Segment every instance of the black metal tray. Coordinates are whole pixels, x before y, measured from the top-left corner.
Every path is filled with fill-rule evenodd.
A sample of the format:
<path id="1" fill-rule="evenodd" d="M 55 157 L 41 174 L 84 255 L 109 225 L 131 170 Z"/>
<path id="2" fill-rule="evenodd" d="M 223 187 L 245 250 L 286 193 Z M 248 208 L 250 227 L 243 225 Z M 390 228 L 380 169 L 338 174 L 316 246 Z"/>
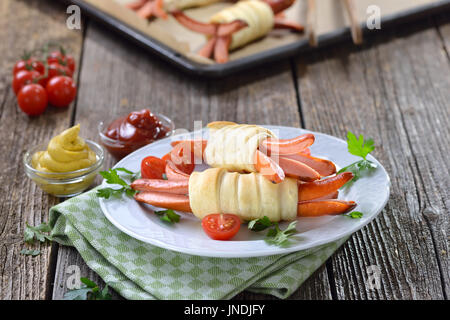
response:
<path id="1" fill-rule="evenodd" d="M 151 52 L 156 54 L 165 60 L 186 72 L 195 75 L 210 78 L 219 78 L 273 61 L 293 56 L 311 50 L 316 49 L 310 47 L 307 39 L 302 39 L 297 42 L 264 51 L 223 64 L 204 64 L 198 63 L 189 59 L 160 42 L 140 32 L 129 26 L 120 20 L 98 9 L 82 0 L 61 0 L 61 1 L 77 5 L 89 16 L 103 23 L 132 41 Z M 450 9 L 450 0 L 442 0 L 432 4 L 418 7 L 395 14 L 383 16 L 380 21 L 384 28 L 389 27 L 397 23 L 419 18 L 446 10 Z M 349 28 L 344 28 L 322 35 L 318 37 L 319 47 L 323 47 L 337 42 L 350 39 L 351 37 Z M 363 33 L 371 32 L 362 23 Z"/>

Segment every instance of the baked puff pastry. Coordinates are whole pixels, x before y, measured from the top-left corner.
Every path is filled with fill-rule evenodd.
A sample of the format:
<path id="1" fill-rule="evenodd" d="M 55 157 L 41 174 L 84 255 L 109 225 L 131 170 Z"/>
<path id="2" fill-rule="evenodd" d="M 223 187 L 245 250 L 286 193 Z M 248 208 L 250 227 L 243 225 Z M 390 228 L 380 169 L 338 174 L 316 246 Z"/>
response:
<path id="1" fill-rule="evenodd" d="M 297 216 L 298 190 L 297 181 L 289 178 L 278 184 L 273 184 L 258 173 L 243 174 L 235 172 L 229 172 L 223 168 L 211 168 L 201 172 L 193 172 L 189 179 L 189 198 L 190 206 L 194 215 L 202 220 L 206 215 L 214 213 L 232 213 L 238 215 L 242 221 L 248 221 L 266 216 L 273 222 L 295 220 Z"/>
<path id="2" fill-rule="evenodd" d="M 164 0 L 164 9 L 168 12 L 172 11 L 173 10 L 182 10 L 190 8 L 207 6 L 208 5 L 222 1 L 223 0 Z"/>
<path id="3" fill-rule="evenodd" d="M 208 125 L 210 136 L 204 154 L 204 158 L 207 164 L 213 167 L 219 167 L 224 168 L 230 171 L 247 172 L 257 172 L 254 165 L 254 156 L 260 142 L 270 137 L 276 138 L 275 134 L 268 129 L 256 125 L 238 124 L 231 122 L 213 122 Z"/>
<path id="4" fill-rule="evenodd" d="M 271 7 L 265 2 L 258 0 L 243 0 L 245 1 L 240 1 L 234 5 L 220 11 L 210 18 L 210 23 L 219 24 L 229 23 L 237 20 L 241 20 L 247 23 L 247 27 L 232 34 L 232 40 L 229 49 L 232 50 L 245 45 L 268 34 L 274 28 L 274 13 Z"/>

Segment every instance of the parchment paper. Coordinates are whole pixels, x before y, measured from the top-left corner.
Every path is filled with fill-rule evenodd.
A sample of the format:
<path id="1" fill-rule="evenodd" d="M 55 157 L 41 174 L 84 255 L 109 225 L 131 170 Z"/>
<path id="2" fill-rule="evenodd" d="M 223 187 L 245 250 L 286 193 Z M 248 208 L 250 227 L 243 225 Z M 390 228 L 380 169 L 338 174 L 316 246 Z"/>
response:
<path id="1" fill-rule="evenodd" d="M 202 63 L 215 63 L 211 60 L 200 57 L 196 53 L 206 40 L 203 35 L 193 32 L 181 25 L 171 16 L 166 20 L 160 19 L 148 20 L 141 18 L 133 11 L 125 7 L 124 5 L 135 0 L 83 0 L 145 34 L 157 40 L 190 59 Z M 316 0 L 317 12 L 317 36 L 350 26 L 349 19 L 342 0 Z M 274 30 L 265 37 L 234 51 L 230 55 L 230 60 L 234 60 L 266 50 L 292 43 L 304 38 L 306 34 L 298 34 L 285 30 Z M 369 5 L 376 5 L 380 7 L 382 16 L 393 14 L 420 6 L 438 2 L 438 0 L 355 0 L 358 18 L 360 22 L 365 22 L 368 16 L 367 9 Z M 229 2 L 221 2 L 205 7 L 184 10 L 187 15 L 200 21 L 207 22 L 210 16 L 224 8 L 233 4 Z M 295 21 L 304 25 L 306 22 L 307 0 L 297 0 L 293 6 L 285 11 L 287 20 Z"/>

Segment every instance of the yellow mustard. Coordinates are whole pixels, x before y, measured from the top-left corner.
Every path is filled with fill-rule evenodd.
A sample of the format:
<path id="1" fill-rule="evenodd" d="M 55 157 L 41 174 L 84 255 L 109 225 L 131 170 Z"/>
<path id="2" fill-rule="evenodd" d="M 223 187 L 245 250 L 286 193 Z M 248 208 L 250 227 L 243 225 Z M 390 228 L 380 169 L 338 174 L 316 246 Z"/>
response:
<path id="1" fill-rule="evenodd" d="M 98 160 L 95 153 L 79 135 L 80 129 L 79 124 L 64 131 L 51 139 L 45 151 L 37 151 L 32 156 L 31 163 L 32 167 L 42 173 L 36 175 L 33 179 L 42 189 L 48 193 L 58 196 L 70 196 L 81 192 L 90 186 L 93 182 L 99 170 L 94 170 L 88 173 L 68 173 L 78 170 L 87 168 L 95 164 Z M 54 180 L 48 180 L 49 177 Z"/>
<path id="2" fill-rule="evenodd" d="M 32 157 L 32 166 L 39 171 L 51 173 L 61 173 L 73 171 L 86 168 L 92 165 L 96 162 L 96 155 L 89 147 L 83 139 L 79 136 L 80 126 L 79 124 L 64 131 L 60 134 L 52 138 L 49 143 L 46 151 L 37 151 Z"/>

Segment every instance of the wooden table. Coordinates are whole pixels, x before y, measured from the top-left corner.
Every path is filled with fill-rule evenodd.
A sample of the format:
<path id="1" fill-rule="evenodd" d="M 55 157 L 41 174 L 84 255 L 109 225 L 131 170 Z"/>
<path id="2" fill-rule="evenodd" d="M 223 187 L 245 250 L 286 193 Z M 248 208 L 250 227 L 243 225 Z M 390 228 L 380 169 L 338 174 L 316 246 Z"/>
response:
<path id="1" fill-rule="evenodd" d="M 83 31 L 66 29 L 65 7 L 53 1 L 1 0 L 0 5 L 0 50 L 2 54 L 0 76 L 0 192 L 0 299 L 60 299 L 66 290 L 67 266 L 73 264 L 81 266 L 81 275 L 103 283 L 84 263 L 75 249 L 54 244 L 41 244 L 42 254 L 36 257 L 22 256 L 24 223 L 35 225 L 48 220 L 48 210 L 59 200 L 44 193 L 25 176 L 22 160 L 23 153 L 32 145 L 46 141 L 70 125 L 82 123 L 84 137 L 98 140 L 96 125 L 107 114 L 125 114 L 143 106 L 170 116 L 179 128 L 192 129 L 194 120 L 210 121 L 219 120 L 300 127 L 345 138 L 347 130 L 374 138 L 376 145 L 375 155 L 388 171 L 392 180 L 392 190 L 389 202 L 378 218 L 358 232 L 301 286 L 291 299 L 447 299 L 450 293 L 449 258 L 449 169 L 450 33 L 449 15 L 436 16 L 370 36 L 361 48 L 356 48 L 349 42 L 262 67 L 218 81 L 207 81 L 189 77 L 83 16 Z M 24 50 L 40 46 L 51 40 L 61 42 L 76 56 L 79 68 L 76 76 L 79 90 L 76 102 L 68 109 L 58 110 L 51 108 L 38 118 L 29 118 L 19 111 L 10 85 L 12 65 Z M 367 267 L 377 265 L 381 271 L 381 290 L 371 290 L 367 285 Z M 273 298 L 268 296 L 242 292 L 235 299 Z M 108 157 L 106 167 L 114 165 L 112 159 Z"/>

